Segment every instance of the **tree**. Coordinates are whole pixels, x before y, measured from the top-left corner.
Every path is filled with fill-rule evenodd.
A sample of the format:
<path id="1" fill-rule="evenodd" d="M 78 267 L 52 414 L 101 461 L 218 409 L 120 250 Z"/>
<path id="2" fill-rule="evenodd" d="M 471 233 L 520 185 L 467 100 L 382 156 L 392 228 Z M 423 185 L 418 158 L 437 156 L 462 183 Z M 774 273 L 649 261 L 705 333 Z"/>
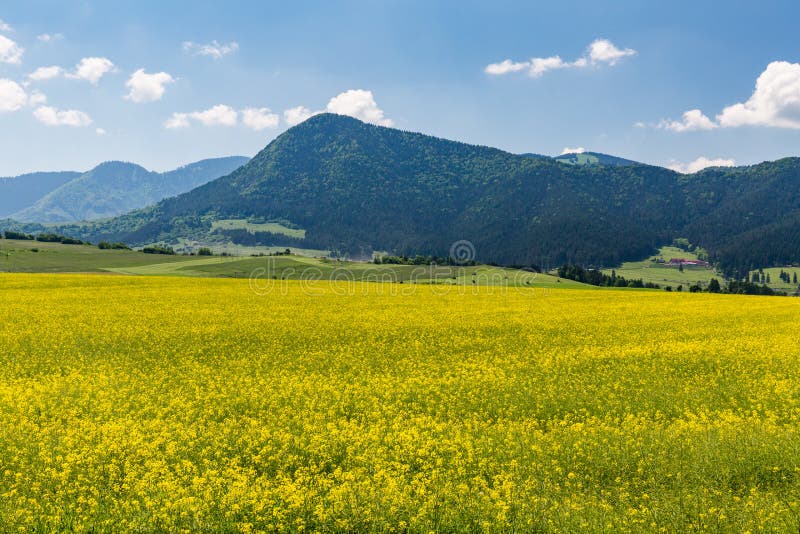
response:
<path id="1" fill-rule="evenodd" d="M 721 291 L 721 287 L 717 279 L 716 278 L 712 278 L 709 283 L 707 291 L 711 293 L 720 293 Z"/>
<path id="2" fill-rule="evenodd" d="M 794 272 L 793 275 L 793 284 L 797 285 L 798 283 L 798 279 L 797 272 Z"/>

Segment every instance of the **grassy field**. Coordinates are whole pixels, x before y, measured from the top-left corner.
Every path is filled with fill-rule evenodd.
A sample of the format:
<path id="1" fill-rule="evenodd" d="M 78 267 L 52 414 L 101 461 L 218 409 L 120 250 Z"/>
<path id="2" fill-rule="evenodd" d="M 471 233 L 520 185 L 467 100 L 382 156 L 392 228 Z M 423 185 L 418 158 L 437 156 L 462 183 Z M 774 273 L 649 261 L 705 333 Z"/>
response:
<path id="1" fill-rule="evenodd" d="M 10 240 L 0 240 L 0 272 L 113 273 L 131 275 L 181 276 L 303 280 L 330 279 L 348 281 L 394 282 L 448 285 L 485 285 L 520 286 L 546 288 L 575 288 L 588 286 L 568 280 L 560 280 L 550 275 L 487 266 L 465 267 L 438 267 L 399 265 L 378 265 L 362 262 L 340 261 L 300 256 L 214 256 L 208 257 L 147 254 L 135 251 L 119 250 L 101 250 L 94 246 Z"/>
<path id="2" fill-rule="evenodd" d="M 774 289 L 792 294 L 798 291 L 798 284 L 794 284 L 792 281 L 795 274 L 800 278 L 800 267 L 776 267 L 763 269 L 763 273 L 770 276 L 770 283 L 768 285 Z M 790 275 L 790 283 L 786 283 L 780 279 L 779 275 L 782 270 Z M 750 274 L 751 279 L 754 272 L 753 270 Z"/>
<path id="3" fill-rule="evenodd" d="M 3 319 L 0 329 L 0 523 L 5 531 L 80 532 L 154 531 L 491 532 L 798 532 L 800 504 L 800 303 L 795 299 L 656 292 L 557 290 L 488 287 L 357 284 L 345 293 L 290 281 L 262 291 L 244 280 L 152 277 L 0 274 Z"/>
<path id="4" fill-rule="evenodd" d="M 212 222 L 212 229 L 245 229 L 252 233 L 255 232 L 270 232 L 276 234 L 282 234 L 291 237 L 305 239 L 306 230 L 302 229 L 290 228 L 278 223 L 273 222 L 269 223 L 252 223 L 242 219 L 221 219 Z"/>
<path id="5" fill-rule="evenodd" d="M 725 279 L 713 269 L 702 267 L 693 267 L 685 266 L 682 273 L 678 268 L 652 261 L 659 258 L 667 262 L 672 258 L 698 259 L 696 255 L 671 246 L 665 246 L 660 249 L 659 253 L 644 260 L 636 262 L 627 262 L 617 269 L 603 269 L 603 272 L 610 275 L 612 270 L 616 271 L 617 275 L 629 279 L 641 279 L 645 282 L 650 282 L 665 286 L 670 285 L 674 288 L 682 284 L 685 290 L 691 285 L 699 283 L 702 287 L 706 286 L 711 279 L 715 278 L 721 282 Z"/>
<path id="6" fill-rule="evenodd" d="M 0 272 L 106 272 L 108 268 L 131 267 L 186 261 L 187 257 L 162 255 L 144 254 L 140 252 L 124 250 L 100 250 L 96 246 L 84 245 L 67 245 L 24 240 L 12 240 L 0 239 Z"/>

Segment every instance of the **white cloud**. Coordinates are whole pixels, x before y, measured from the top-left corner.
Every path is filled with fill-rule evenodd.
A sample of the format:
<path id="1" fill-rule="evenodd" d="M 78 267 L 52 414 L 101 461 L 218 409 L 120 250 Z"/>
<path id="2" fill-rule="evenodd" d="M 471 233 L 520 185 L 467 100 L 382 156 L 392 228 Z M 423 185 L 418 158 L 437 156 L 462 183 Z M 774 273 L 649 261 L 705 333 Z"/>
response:
<path id="1" fill-rule="evenodd" d="M 670 120 L 662 120 L 657 127 L 676 132 L 682 132 L 702 130 L 711 130 L 720 126 L 705 115 L 698 109 L 695 109 L 684 112 L 680 121 Z"/>
<path id="2" fill-rule="evenodd" d="M 174 129 L 187 128 L 190 126 L 189 115 L 190 114 L 174 112 L 171 117 L 164 122 L 164 127 L 168 129 Z"/>
<path id="3" fill-rule="evenodd" d="M 212 126 L 216 125 L 227 126 L 235 126 L 237 123 L 237 111 L 230 107 L 225 105 L 217 105 L 204 111 L 191 113 L 189 117 L 207 126 Z"/>
<path id="4" fill-rule="evenodd" d="M 46 67 L 38 67 L 35 71 L 28 75 L 28 79 L 35 81 L 40 81 L 52 79 L 58 77 L 63 73 L 63 69 L 58 66 L 50 66 Z"/>
<path id="5" fill-rule="evenodd" d="M 269 108 L 247 108 L 242 110 L 242 123 L 246 126 L 256 131 L 260 131 L 267 128 L 276 128 L 279 123 L 279 115 L 272 113 Z"/>
<path id="6" fill-rule="evenodd" d="M 0 31 L 12 32 L 13 28 L 8 24 L 1 19 L 0 20 Z"/>
<path id="7" fill-rule="evenodd" d="M 50 34 L 45 33 L 37 36 L 37 40 L 41 42 L 48 43 L 57 41 L 63 39 L 64 35 L 60 33 Z"/>
<path id="8" fill-rule="evenodd" d="M 21 62 L 24 51 L 25 50 L 12 40 L 0 34 L 0 63 L 20 64 Z"/>
<path id="9" fill-rule="evenodd" d="M 488 65 L 485 69 L 486 74 L 498 75 L 509 74 L 507 73 L 518 72 L 527 69 L 531 65 L 527 62 L 513 62 L 509 59 L 506 59 L 500 62 Z"/>
<path id="10" fill-rule="evenodd" d="M 293 108 L 288 109 L 283 112 L 284 120 L 289 126 L 293 126 L 305 121 L 312 116 L 320 112 L 314 112 L 304 106 L 298 106 Z"/>
<path id="11" fill-rule="evenodd" d="M 124 98 L 136 103 L 141 103 L 157 101 L 161 99 L 165 91 L 165 85 L 175 81 L 171 75 L 165 72 L 160 72 L 151 74 L 147 74 L 143 69 L 139 69 L 133 73 L 125 85 L 129 88 L 129 92 Z"/>
<path id="12" fill-rule="evenodd" d="M 600 63 L 607 63 L 612 66 L 621 58 L 635 55 L 636 51 L 630 48 L 622 49 L 617 48 L 612 42 L 606 39 L 597 39 L 590 44 L 588 51 L 589 61 L 595 64 Z"/>
<path id="13" fill-rule="evenodd" d="M 13 81 L 8 79 L 0 79 L 0 113 L 17 111 L 27 104 L 28 98 L 26 92 L 20 85 Z"/>
<path id="14" fill-rule="evenodd" d="M 201 44 L 187 41 L 182 44 L 182 47 L 185 52 L 195 55 L 209 56 L 215 59 L 219 59 L 229 54 L 236 52 L 239 48 L 238 43 L 232 42 L 224 44 L 215 40 L 207 44 Z"/>
<path id="15" fill-rule="evenodd" d="M 503 75 L 516 72 L 525 71 L 532 77 L 539 77 L 546 72 L 552 70 L 572 68 L 584 68 L 603 64 L 614 65 L 622 58 L 636 54 L 635 50 L 629 48 L 619 49 L 610 41 L 606 39 L 597 39 L 588 46 L 583 56 L 573 61 L 565 61 L 558 55 L 547 57 L 535 57 L 528 61 L 516 62 L 506 59 L 498 63 L 489 64 L 484 70 L 489 75 Z"/>
<path id="16" fill-rule="evenodd" d="M 164 127 L 168 129 L 188 128 L 193 120 L 207 126 L 235 126 L 238 121 L 238 112 L 229 106 L 225 105 L 217 105 L 204 111 L 198 111 L 187 113 L 175 113 L 168 119 L 164 122 Z"/>
<path id="17" fill-rule="evenodd" d="M 76 110 L 59 110 L 55 108 L 47 106 L 42 106 L 35 109 L 33 113 L 34 117 L 41 122 L 49 126 L 61 126 L 84 127 L 92 124 L 92 119 L 84 112 Z"/>
<path id="18" fill-rule="evenodd" d="M 74 72 L 65 75 L 69 78 L 86 80 L 95 86 L 103 76 L 114 69 L 114 64 L 109 59 L 102 57 L 89 57 L 81 60 L 76 67 Z"/>
<path id="19" fill-rule="evenodd" d="M 352 89 L 331 98 L 324 110 L 314 111 L 304 106 L 299 106 L 287 109 L 283 113 L 285 122 L 290 126 L 296 125 L 315 115 L 325 112 L 350 116 L 366 122 L 370 122 L 378 125 L 390 127 L 395 123 L 390 119 L 385 117 L 383 111 L 377 105 L 372 92 L 368 90 Z"/>
<path id="20" fill-rule="evenodd" d="M 561 155 L 572 154 L 580 154 L 586 152 L 585 148 L 581 147 L 572 148 L 568 147 L 564 147 L 564 148 L 561 153 Z"/>
<path id="21" fill-rule="evenodd" d="M 331 113 L 351 116 L 363 121 L 385 126 L 391 126 L 394 124 L 392 120 L 384 117 L 384 112 L 377 105 L 374 99 L 372 92 L 367 90 L 354 90 L 350 89 L 332 98 L 327 105 L 326 110 Z"/>
<path id="22" fill-rule="evenodd" d="M 97 135 L 106 135 L 106 130 L 102 128 L 96 128 L 96 130 L 95 130 Z"/>
<path id="23" fill-rule="evenodd" d="M 784 128 L 800 129 L 800 63 L 791 63 L 784 61 L 776 61 L 769 64 L 756 81 L 754 92 L 746 102 L 734 104 L 723 109 L 722 113 L 716 117 L 722 127 L 735 127 L 749 125 L 769 126 Z"/>
<path id="24" fill-rule="evenodd" d="M 721 158 L 711 159 L 701 156 L 693 161 L 685 163 L 674 162 L 667 167 L 679 173 L 689 174 L 694 173 L 709 167 L 731 167 L 735 165 L 735 160 L 731 159 L 725 159 Z"/>
<path id="25" fill-rule="evenodd" d="M 47 99 L 46 95 L 38 91 L 34 91 L 30 96 L 28 100 L 28 104 L 33 107 L 40 106 L 46 103 Z"/>

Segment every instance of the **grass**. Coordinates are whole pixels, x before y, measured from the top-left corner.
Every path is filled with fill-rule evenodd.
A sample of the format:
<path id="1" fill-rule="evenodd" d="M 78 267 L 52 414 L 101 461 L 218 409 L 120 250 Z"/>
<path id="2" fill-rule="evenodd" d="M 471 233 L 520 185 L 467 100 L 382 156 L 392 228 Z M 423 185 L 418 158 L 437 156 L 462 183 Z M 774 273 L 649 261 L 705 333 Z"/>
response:
<path id="1" fill-rule="evenodd" d="M 763 269 L 765 276 L 769 273 L 770 279 L 768 286 L 774 289 L 792 294 L 796 292 L 800 289 L 797 284 L 792 283 L 793 277 L 795 274 L 800 278 L 800 267 L 776 267 L 772 268 L 767 268 Z M 779 275 L 781 271 L 787 272 L 790 277 L 790 283 L 787 284 L 780 279 Z M 752 276 L 755 271 L 750 271 L 750 278 L 752 281 Z"/>
<path id="2" fill-rule="evenodd" d="M 660 249 L 659 253 L 644 260 L 636 262 L 624 262 L 620 268 L 610 269 L 603 269 L 603 272 L 610 275 L 613 269 L 618 275 L 628 279 L 641 279 L 645 282 L 650 282 L 665 286 L 670 285 L 674 287 L 681 284 L 685 288 L 696 283 L 705 287 L 711 279 L 715 278 L 721 282 L 725 279 L 712 268 L 685 266 L 682 273 L 678 268 L 652 261 L 659 258 L 667 262 L 672 258 L 698 259 L 696 255 L 671 246 L 665 246 Z"/>
<path id="3" fill-rule="evenodd" d="M 214 254 L 218 255 L 225 254 L 233 256 L 248 256 L 262 254 L 271 254 L 285 251 L 288 247 L 295 254 L 311 257 L 322 257 L 330 255 L 330 251 L 318 249 L 308 249 L 295 247 L 277 246 L 247 246 L 225 241 L 202 241 L 179 238 L 175 250 L 181 252 L 192 252 L 197 250 L 202 247 L 209 248 Z"/>
<path id="4" fill-rule="evenodd" d="M 153 277 L 3 274 L 0 278 L 3 320 L 0 324 L 0 525 L 8 532 L 700 532 L 797 532 L 800 527 L 800 352 L 798 303 L 796 299 L 657 292 L 467 288 L 357 283 L 343 291 L 290 281 L 262 291 L 243 280 Z"/>
<path id="5" fill-rule="evenodd" d="M 527 286 L 541 288 L 574 288 L 587 286 L 568 280 L 560 280 L 550 275 L 487 266 L 467 267 L 436 267 L 396 265 L 378 265 L 362 262 L 340 261 L 300 256 L 218 256 L 204 257 L 180 255 L 160 255 L 124 250 L 101 250 L 94 246 L 10 240 L 0 240 L 0 272 L 61 273 L 79 272 L 90 273 L 110 272 L 130 275 L 213 277 L 283 279 L 297 280 L 330 279 L 361 281 L 375 281 L 449 285 L 488 285 Z"/>
<path id="6" fill-rule="evenodd" d="M 24 240 L 10 240 L 0 239 L 0 272 L 104 272 L 111 268 L 119 268 L 183 262 L 187 257 L 177 256 L 145 254 L 137 251 L 119 250 L 100 250 L 96 246 L 84 245 L 67 245 Z"/>
<path id="7" fill-rule="evenodd" d="M 252 233 L 259 232 L 270 232 L 276 234 L 281 234 L 294 238 L 305 239 L 306 230 L 302 229 L 290 228 L 278 223 L 273 222 L 263 223 L 254 223 L 250 222 L 245 219 L 224 219 L 220 220 L 216 220 L 212 222 L 212 230 L 217 229 L 229 230 L 232 229 L 245 229 Z"/>

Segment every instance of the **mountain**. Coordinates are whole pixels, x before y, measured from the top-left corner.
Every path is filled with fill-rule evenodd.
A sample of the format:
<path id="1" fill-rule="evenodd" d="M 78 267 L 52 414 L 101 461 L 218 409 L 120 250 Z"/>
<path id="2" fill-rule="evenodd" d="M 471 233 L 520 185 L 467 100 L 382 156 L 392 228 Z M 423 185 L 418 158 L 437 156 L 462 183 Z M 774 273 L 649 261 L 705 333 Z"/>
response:
<path id="1" fill-rule="evenodd" d="M 626 159 L 610 155 L 594 152 L 577 152 L 575 153 L 569 153 L 554 157 L 554 159 L 560 162 L 573 165 L 641 165 L 641 163 Z"/>
<path id="2" fill-rule="evenodd" d="M 755 266 L 800 262 L 800 158 L 791 158 L 749 167 L 709 169 L 687 176 L 664 168 L 633 163 L 625 165 L 567 165 L 553 158 L 534 158 L 364 123 L 348 117 L 322 113 L 284 132 L 245 165 L 223 177 L 149 207 L 107 221 L 60 227 L 59 231 L 88 240 L 113 239 L 131 243 L 176 242 L 178 238 L 225 239 L 240 243 L 338 250 L 365 257 L 375 250 L 404 254 L 448 254 L 451 244 L 463 239 L 472 242 L 478 260 L 505 264 L 553 266 L 568 262 L 610 267 L 624 261 L 643 258 L 679 236 L 709 250 L 712 258 L 730 274 Z M 278 222 L 291 228 L 306 230 L 304 238 L 248 229 L 222 229 L 212 223 L 221 219 L 245 222 Z"/>
<path id="3" fill-rule="evenodd" d="M 114 161 L 104 163 L 76 177 L 44 195 L 28 207 L 12 214 L 11 218 L 25 222 L 65 222 L 107 218 L 149 205 L 168 197 L 188 191 L 211 180 L 227 174 L 247 162 L 249 158 L 239 157 L 228 157 L 200 161 L 165 173 L 151 172 L 136 164 Z"/>
<path id="4" fill-rule="evenodd" d="M 0 178 L 0 218 L 7 217 L 16 212 L 31 205 L 43 196 L 64 184 L 78 177 L 82 173 L 66 171 L 64 172 L 42 172 L 26 174 L 14 177 Z"/>

